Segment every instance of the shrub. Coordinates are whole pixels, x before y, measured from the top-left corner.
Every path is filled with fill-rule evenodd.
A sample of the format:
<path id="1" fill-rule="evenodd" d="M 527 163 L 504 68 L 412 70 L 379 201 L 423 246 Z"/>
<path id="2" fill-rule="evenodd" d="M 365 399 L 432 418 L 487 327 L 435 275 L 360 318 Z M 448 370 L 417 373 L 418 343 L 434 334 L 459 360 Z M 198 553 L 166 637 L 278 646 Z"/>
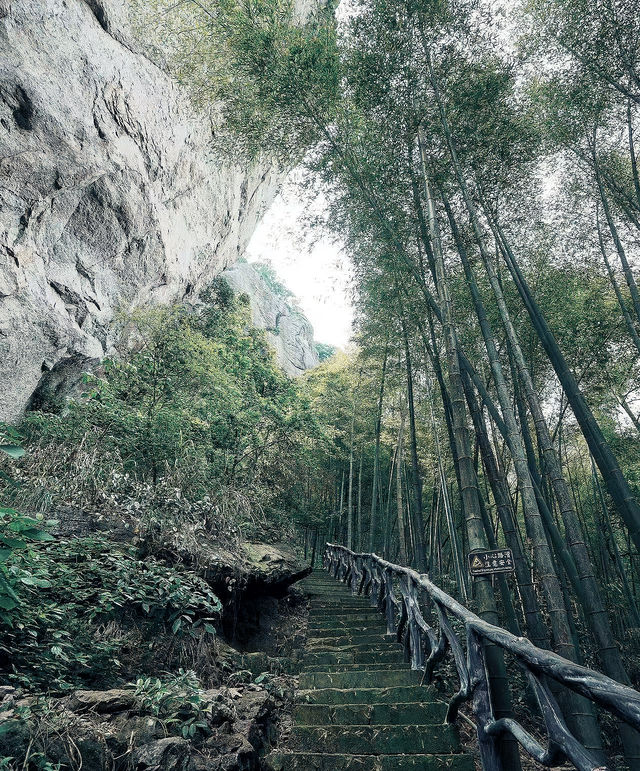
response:
<path id="1" fill-rule="evenodd" d="M 113 681 L 121 667 L 119 654 L 124 635 L 105 635 L 105 628 L 112 620 L 121 623 L 128 617 L 144 622 L 152 639 L 154 634 L 193 635 L 200 627 L 206 634 L 215 634 L 213 623 L 221 608 L 220 602 L 204 580 L 184 568 L 164 565 L 153 558 L 139 559 L 132 547 L 118 547 L 103 539 L 76 539 L 51 542 L 14 555 L 9 562 L 9 570 L 21 576 L 26 570 L 31 579 L 21 587 L 20 600 L 6 620 L 1 650 L 7 658 L 5 665 L 8 680 L 32 687 L 63 689 L 105 679 Z"/>

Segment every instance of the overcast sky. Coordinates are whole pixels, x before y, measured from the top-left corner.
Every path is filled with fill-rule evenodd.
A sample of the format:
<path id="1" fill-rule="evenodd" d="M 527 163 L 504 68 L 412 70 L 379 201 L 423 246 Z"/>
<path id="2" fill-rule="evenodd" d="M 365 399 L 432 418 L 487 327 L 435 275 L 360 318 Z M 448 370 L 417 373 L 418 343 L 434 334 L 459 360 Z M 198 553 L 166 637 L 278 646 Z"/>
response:
<path id="1" fill-rule="evenodd" d="M 349 277 L 348 261 L 338 245 L 327 238 L 318 238 L 312 243 L 306 234 L 305 221 L 305 206 L 313 205 L 301 197 L 300 190 L 292 183 L 285 185 L 252 237 L 246 255 L 248 262 L 269 261 L 285 285 L 294 293 L 302 310 L 314 327 L 315 340 L 344 348 L 348 342 L 351 334 L 352 310 L 348 295 Z M 322 206 L 320 200 L 312 206 Z"/>

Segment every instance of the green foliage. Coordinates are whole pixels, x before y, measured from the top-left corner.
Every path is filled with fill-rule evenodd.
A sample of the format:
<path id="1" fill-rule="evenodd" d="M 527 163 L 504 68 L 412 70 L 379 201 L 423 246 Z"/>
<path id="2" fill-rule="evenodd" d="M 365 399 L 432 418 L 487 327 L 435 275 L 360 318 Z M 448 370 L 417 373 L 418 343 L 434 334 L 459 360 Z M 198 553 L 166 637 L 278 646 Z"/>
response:
<path id="1" fill-rule="evenodd" d="M 181 669 L 174 676 L 168 675 L 161 679 L 153 677 L 138 678 L 135 683 L 135 695 L 142 713 L 151 715 L 159 720 L 164 726 L 177 728 L 183 738 L 192 739 L 198 731 L 209 729 L 206 717 L 211 708 L 206 706 L 200 683 L 194 672 Z"/>
<path id="2" fill-rule="evenodd" d="M 289 302 L 294 297 L 293 293 L 281 282 L 275 270 L 271 264 L 266 262 L 256 262 L 251 265 L 258 274 L 276 296 L 281 297 L 285 302 Z"/>
<path id="3" fill-rule="evenodd" d="M 0 452 L 14 459 L 18 459 L 22 457 L 25 451 L 20 444 L 24 437 L 13 427 L 4 425 L 0 425 Z"/>
<path id="4" fill-rule="evenodd" d="M 35 688 L 64 689 L 81 685 L 112 684 L 129 674 L 131 663 L 153 654 L 155 640 L 177 639 L 194 648 L 203 637 L 214 634 L 220 603 L 195 568 L 165 563 L 156 551 L 188 553 L 196 566 L 205 539 L 231 547 L 242 538 L 280 539 L 289 531 L 292 515 L 305 507 L 299 464 L 301 450 L 316 429 L 297 385 L 278 369 L 263 332 L 251 328 L 248 305 L 234 296 L 225 280 L 215 280 L 198 306 L 140 311 L 119 321 L 132 351 L 125 359 L 107 361 L 98 375 L 86 377 L 84 393 L 58 414 L 31 412 L 20 429 L 29 452 L 16 461 L 8 457 L 14 482 L 4 482 L 4 498 L 39 513 L 37 520 L 6 507 L 0 515 L 0 630 L 0 670 L 9 681 Z M 129 531 L 122 544 L 106 538 L 53 538 L 45 528 L 47 513 L 70 507 Z M 133 648 L 144 637 L 152 640 L 147 654 Z"/>
<path id="5" fill-rule="evenodd" d="M 43 528 L 43 524 L 49 525 L 53 522 L 43 523 L 42 518 L 38 519 L 26 516 L 10 508 L 0 508 L 0 622 L 12 626 L 14 615 L 20 603 L 19 591 L 21 587 L 47 587 L 47 580 L 34 574 L 29 565 L 31 560 L 27 558 L 25 567 L 14 563 L 18 550 L 25 550 L 31 543 L 53 540 L 49 532 Z"/>
<path id="6" fill-rule="evenodd" d="M 196 312 L 181 308 L 146 310 L 122 319 L 122 326 L 135 352 L 122 361 L 105 361 L 101 376 L 87 376 L 83 398 L 70 402 L 64 414 L 29 413 L 23 427 L 32 457 L 18 467 L 26 489 L 20 494 L 38 508 L 45 496 L 47 507 L 73 500 L 74 504 L 104 507 L 129 499 L 141 501 L 140 514 L 155 508 L 165 511 L 168 498 L 190 502 L 174 508 L 193 509 L 192 521 L 205 513 L 208 529 L 230 535 L 233 528 L 251 528 L 268 513 L 284 512 L 295 472 L 286 457 L 303 438 L 309 420 L 295 383 L 278 368 L 263 332 L 251 327 L 248 306 L 233 295 L 225 281 L 219 279 L 209 288 Z M 76 464 L 76 474 L 63 473 Z"/>
<path id="7" fill-rule="evenodd" d="M 10 661 L 9 680 L 30 686 L 62 689 L 106 678 L 112 681 L 122 666 L 118 635 L 110 638 L 101 631 L 111 622 L 124 623 L 127 618 L 151 628 L 180 636 L 196 634 L 201 627 L 208 634 L 214 634 L 213 624 L 221 608 L 220 603 L 205 581 L 183 567 L 168 567 L 150 556 L 143 560 L 132 547 L 118 547 L 103 539 L 76 538 L 69 540 L 55 540 L 14 554 L 7 562 L 8 573 L 20 582 L 20 601 L 3 620 L 5 625 L 0 651 Z"/>
<path id="8" fill-rule="evenodd" d="M 319 342 L 315 342 L 314 345 L 316 352 L 321 363 L 334 356 L 337 351 L 336 347 L 329 344 Z"/>
<path id="9" fill-rule="evenodd" d="M 231 147 L 246 158 L 260 156 L 266 149 L 288 162 L 319 135 L 315 112 L 331 110 L 338 90 L 340 67 L 336 46 L 331 4 L 320 4 L 313 15 L 313 22 L 305 23 L 296 12 L 292 0 L 264 0 L 249 4 L 235 0 L 190 0 L 177 4 L 166 0 L 132 1 L 137 13 L 139 36 L 147 46 L 161 50 L 178 80 L 189 88 L 197 105 L 206 106 L 216 102 L 225 119 L 220 128 L 227 153 Z"/>

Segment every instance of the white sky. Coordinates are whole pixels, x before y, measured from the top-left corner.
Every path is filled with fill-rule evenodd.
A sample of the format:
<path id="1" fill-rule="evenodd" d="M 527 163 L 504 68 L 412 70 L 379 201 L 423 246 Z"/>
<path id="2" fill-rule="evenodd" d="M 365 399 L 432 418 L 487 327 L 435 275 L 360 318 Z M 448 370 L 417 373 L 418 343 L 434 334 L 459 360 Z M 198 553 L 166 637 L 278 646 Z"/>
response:
<path id="1" fill-rule="evenodd" d="M 254 233 L 245 255 L 249 262 L 266 261 L 271 263 L 282 281 L 294 294 L 300 307 L 314 327 L 314 336 L 316 341 L 344 348 L 350 339 L 353 313 L 348 291 L 349 281 L 349 269 L 348 260 L 338 244 L 327 238 L 314 233 L 312 241 L 305 223 L 305 215 L 309 207 L 316 211 L 325 204 L 320 197 L 309 203 L 294 182 L 286 183 Z"/>

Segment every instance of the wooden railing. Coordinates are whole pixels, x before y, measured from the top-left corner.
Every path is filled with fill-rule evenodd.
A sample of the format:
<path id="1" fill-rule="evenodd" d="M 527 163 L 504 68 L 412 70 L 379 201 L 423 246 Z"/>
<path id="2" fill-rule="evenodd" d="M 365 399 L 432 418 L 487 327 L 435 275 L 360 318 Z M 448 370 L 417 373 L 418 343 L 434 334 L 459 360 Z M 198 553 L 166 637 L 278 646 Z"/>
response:
<path id="1" fill-rule="evenodd" d="M 509 771 L 500 760 L 499 744 L 507 734 L 512 735 L 526 752 L 545 767 L 556 767 L 568 760 L 580 771 L 612 771 L 579 743 L 568 729 L 548 682 L 549 678 L 584 696 L 636 729 L 640 731 L 640 693 L 600 673 L 572 662 L 548 650 L 540 649 L 527 640 L 483 620 L 431 582 L 426 575 L 389 562 L 374 554 L 356 553 L 340 545 L 327 544 L 323 558 L 324 566 L 334 577 L 347 583 L 354 593 L 370 595 L 372 604 L 384 614 L 388 632 L 404 643 L 412 668 L 425 671 L 425 681 L 429 681 L 435 669 L 450 651 L 459 677 L 460 687 L 449 703 L 446 719 L 450 723 L 456 719 L 460 706 L 470 698 L 476 724 L 480 754 L 484 771 Z M 510 654 L 525 673 L 538 702 L 547 735 L 546 748 L 519 723 L 512 719 L 495 719 L 492 710 L 484 650 L 485 643 L 493 643 Z M 454 629 L 453 619 L 457 619 L 466 639 L 462 641 Z M 426 621 L 425 614 L 437 618 L 437 628 Z"/>

